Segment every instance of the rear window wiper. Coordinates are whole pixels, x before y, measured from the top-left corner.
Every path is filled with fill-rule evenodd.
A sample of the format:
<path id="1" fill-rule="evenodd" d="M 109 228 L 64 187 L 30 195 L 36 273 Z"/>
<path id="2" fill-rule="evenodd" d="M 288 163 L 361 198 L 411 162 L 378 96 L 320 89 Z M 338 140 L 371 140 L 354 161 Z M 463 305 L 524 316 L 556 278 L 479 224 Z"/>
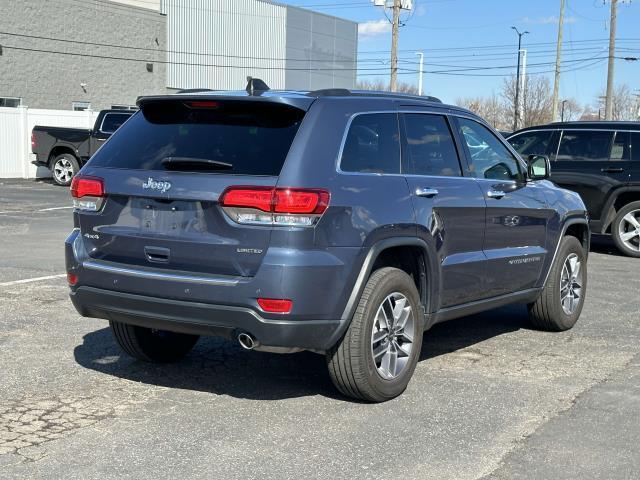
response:
<path id="1" fill-rule="evenodd" d="M 161 160 L 161 164 L 167 169 L 172 170 L 192 169 L 203 170 L 209 169 L 214 170 L 221 170 L 232 169 L 233 165 L 229 163 L 210 159 L 186 157 L 166 157 Z"/>

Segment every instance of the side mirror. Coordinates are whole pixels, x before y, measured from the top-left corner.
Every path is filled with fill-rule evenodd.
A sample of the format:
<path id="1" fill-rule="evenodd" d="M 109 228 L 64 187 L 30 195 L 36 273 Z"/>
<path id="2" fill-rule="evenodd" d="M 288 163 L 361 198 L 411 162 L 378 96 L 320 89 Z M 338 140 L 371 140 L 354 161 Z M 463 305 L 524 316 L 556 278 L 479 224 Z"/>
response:
<path id="1" fill-rule="evenodd" d="M 540 180 L 549 178 L 551 173 L 551 169 L 549 157 L 545 155 L 529 155 L 527 160 L 528 166 L 528 175 L 531 180 Z"/>

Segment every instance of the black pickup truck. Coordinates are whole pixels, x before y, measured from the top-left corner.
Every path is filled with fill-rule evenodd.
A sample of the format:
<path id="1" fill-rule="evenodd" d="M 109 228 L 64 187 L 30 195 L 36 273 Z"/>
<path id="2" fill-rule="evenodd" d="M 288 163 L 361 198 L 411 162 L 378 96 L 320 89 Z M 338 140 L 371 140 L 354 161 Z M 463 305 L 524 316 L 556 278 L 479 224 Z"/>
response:
<path id="1" fill-rule="evenodd" d="M 39 126 L 33 127 L 31 140 L 32 152 L 36 155 L 36 159 L 32 163 L 36 165 L 50 168 L 54 180 L 57 184 L 65 186 L 70 185 L 72 177 L 78 172 L 81 167 L 95 152 L 135 111 L 119 110 L 101 110 L 92 129 Z"/>

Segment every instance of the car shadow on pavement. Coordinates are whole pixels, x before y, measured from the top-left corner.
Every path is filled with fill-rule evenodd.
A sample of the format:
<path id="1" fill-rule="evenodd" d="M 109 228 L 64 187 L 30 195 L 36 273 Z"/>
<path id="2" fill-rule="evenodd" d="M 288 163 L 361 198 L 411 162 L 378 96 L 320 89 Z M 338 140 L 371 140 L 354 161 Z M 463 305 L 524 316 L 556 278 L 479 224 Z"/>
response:
<path id="1" fill-rule="evenodd" d="M 334 389 L 327 372 L 324 356 L 309 352 L 282 355 L 259 352 L 248 352 L 232 342 L 223 339 L 203 337 L 189 355 L 179 362 L 171 364 L 152 364 L 132 359 L 121 352 L 108 327 L 84 335 L 82 344 L 77 346 L 74 351 L 75 360 L 81 366 L 104 374 L 151 385 L 180 389 L 200 391 L 246 399 L 270 400 L 319 395 L 344 400 Z M 437 325 L 425 333 L 420 361 L 425 361 L 476 344 L 493 337 L 528 327 L 526 307 L 522 306 L 511 306 Z"/>
<path id="2" fill-rule="evenodd" d="M 590 252 L 595 253 L 605 254 L 617 256 L 626 256 L 618 250 L 610 235 L 602 235 L 592 234 L 591 241 Z"/>

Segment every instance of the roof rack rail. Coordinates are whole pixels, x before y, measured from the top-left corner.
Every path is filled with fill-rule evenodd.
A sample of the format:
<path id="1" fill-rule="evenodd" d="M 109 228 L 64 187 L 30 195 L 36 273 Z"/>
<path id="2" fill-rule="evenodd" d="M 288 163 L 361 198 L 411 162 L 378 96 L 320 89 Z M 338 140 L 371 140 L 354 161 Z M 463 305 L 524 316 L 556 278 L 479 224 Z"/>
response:
<path id="1" fill-rule="evenodd" d="M 394 92 L 367 90 L 353 90 L 338 88 L 331 88 L 329 89 L 322 89 L 308 92 L 307 95 L 314 97 L 337 96 L 372 96 L 388 98 L 404 99 L 408 99 L 426 101 L 437 103 L 442 103 L 441 99 L 431 96 L 423 96 L 411 94 Z"/>

